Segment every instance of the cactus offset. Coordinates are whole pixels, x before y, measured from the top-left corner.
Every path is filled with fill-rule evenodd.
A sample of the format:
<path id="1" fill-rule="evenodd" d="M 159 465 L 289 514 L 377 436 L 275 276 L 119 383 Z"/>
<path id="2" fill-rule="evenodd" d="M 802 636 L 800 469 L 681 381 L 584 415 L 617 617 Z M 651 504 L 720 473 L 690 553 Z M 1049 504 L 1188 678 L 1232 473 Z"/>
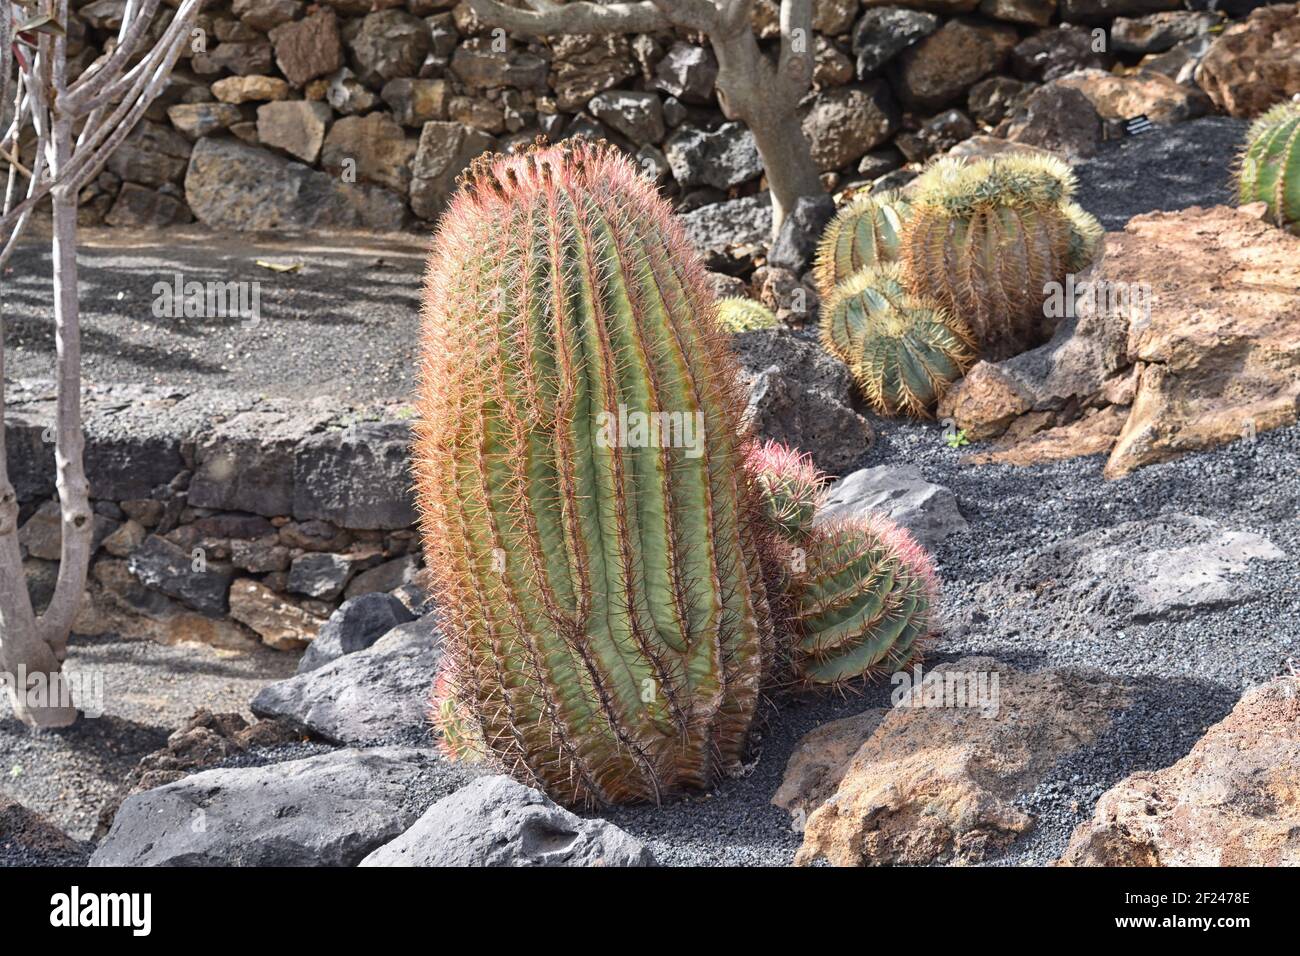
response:
<path id="1" fill-rule="evenodd" d="M 729 297 L 719 301 L 717 305 L 717 321 L 724 331 L 734 334 L 763 329 L 775 328 L 780 324 L 774 313 L 759 302 L 751 299 L 738 297 Z"/>
<path id="2" fill-rule="evenodd" d="M 1096 262 L 1101 252 L 1104 235 L 1104 229 L 1097 219 L 1073 201 L 1067 201 L 1063 204 L 1062 209 L 1069 223 L 1070 235 L 1069 247 L 1065 258 L 1066 272 L 1077 275 Z"/>
<path id="3" fill-rule="evenodd" d="M 815 512 L 821 501 L 826 478 L 813 463 L 811 457 L 771 440 L 752 446 L 746 458 L 746 468 L 760 491 L 764 512 L 770 524 L 785 540 L 800 542 L 811 533 Z"/>
<path id="4" fill-rule="evenodd" d="M 1262 200 L 1267 206 L 1269 219 L 1278 226 L 1300 236 L 1300 103 L 1281 103 L 1269 110 L 1253 123 L 1248 133 L 1246 146 L 1241 156 L 1237 173 L 1238 199 L 1241 205 Z"/>
<path id="5" fill-rule="evenodd" d="M 795 579 L 792 600 L 799 638 L 793 659 L 797 677 L 804 686 L 837 686 L 905 666 L 932 632 L 939 588 L 930 559 L 909 533 L 881 516 L 841 520 L 817 529 L 807 546 L 807 572 Z"/>
<path id="6" fill-rule="evenodd" d="M 422 365 L 414 465 L 426 556 L 443 619 L 449 685 L 434 709 L 451 712 L 504 768 L 565 804 L 581 806 L 657 799 L 680 790 L 708 788 L 742 761 L 754 713 L 776 654 L 759 555 L 761 501 L 744 472 L 737 373 L 698 259 L 665 204 L 629 162 L 604 145 L 577 143 L 478 160 L 465 175 L 434 241 L 424 296 Z"/>
<path id="7" fill-rule="evenodd" d="M 831 296 L 836 286 L 863 268 L 897 260 L 900 253 L 901 234 L 909 212 L 909 204 L 899 191 L 890 190 L 876 194 L 868 194 L 857 197 L 841 208 L 828 225 L 819 244 L 814 269 L 815 282 L 820 296 L 824 299 Z"/>
<path id="8" fill-rule="evenodd" d="M 832 351 L 846 361 L 865 397 L 883 415 L 899 414 L 926 415 L 951 384 L 963 376 L 976 357 L 973 336 L 965 323 L 934 301 L 907 291 L 901 269 L 895 264 L 862 271 L 839 287 L 823 315 L 822 337 Z"/>
<path id="9" fill-rule="evenodd" d="M 1038 343 L 1043 331 L 1044 285 L 1065 278 L 1072 232 L 1065 208 L 1075 181 L 1069 167 L 1054 159 L 1032 156 L 1012 156 L 969 163 L 945 157 L 919 178 L 912 195 L 912 212 L 904 231 L 902 258 L 912 290 L 934 297 L 949 310 L 969 323 L 986 357 L 1000 358 Z"/>

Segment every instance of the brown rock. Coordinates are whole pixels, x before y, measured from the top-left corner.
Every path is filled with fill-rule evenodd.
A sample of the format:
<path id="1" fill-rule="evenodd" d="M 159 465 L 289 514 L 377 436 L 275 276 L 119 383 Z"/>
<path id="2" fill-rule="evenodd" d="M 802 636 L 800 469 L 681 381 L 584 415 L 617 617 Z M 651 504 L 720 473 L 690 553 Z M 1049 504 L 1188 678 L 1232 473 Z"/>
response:
<path id="1" fill-rule="evenodd" d="M 403 126 L 422 127 L 425 122 L 447 119 L 448 85 L 442 79 L 426 79 L 398 78 L 385 83 L 380 96 L 393 112 L 393 118 Z"/>
<path id="2" fill-rule="evenodd" d="M 233 104 L 284 100 L 288 98 L 290 91 L 289 84 L 282 78 L 258 75 L 228 77 L 213 83 L 212 92 L 221 102 Z"/>
<path id="3" fill-rule="evenodd" d="M 1300 92 L 1300 4 L 1279 4 L 1254 10 L 1245 22 L 1232 25 L 1217 38 L 1195 72 L 1196 82 L 1206 91 L 1217 106 L 1234 116 L 1251 117 Z"/>
<path id="4" fill-rule="evenodd" d="M 952 14 L 973 11 L 981 0 L 913 0 L 905 5 L 911 8 L 946 14 Z M 898 0 L 862 0 L 862 8 L 869 9 L 874 7 L 899 6 Z"/>
<path id="5" fill-rule="evenodd" d="M 1014 804 L 1017 798 L 1033 788 L 1062 756 L 1091 742 L 1110 725 L 1113 713 L 1127 704 L 1127 689 L 1104 678 L 1067 671 L 1022 672 L 990 658 L 968 658 L 936 668 L 886 716 L 853 756 L 835 793 L 810 815 L 795 865 L 808 865 L 818 860 L 848 866 L 980 861 L 996 854 L 1033 826 L 1033 818 Z M 986 709 L 956 705 L 977 675 L 994 705 Z"/>
<path id="6" fill-rule="evenodd" d="M 553 38 L 551 44 L 554 57 L 549 79 L 551 88 L 555 91 L 559 110 L 576 111 L 584 108 L 593 96 L 634 76 L 636 72 L 627 37 L 618 35 L 567 35 Z"/>
<path id="7" fill-rule="evenodd" d="M 230 615 L 236 620 L 248 626 L 261 637 L 262 642 L 273 649 L 295 651 L 304 649 L 316 635 L 324 620 L 308 612 L 301 607 L 252 579 L 240 579 L 232 584 L 230 594 Z"/>
<path id="8" fill-rule="evenodd" d="M 259 141 L 264 145 L 283 149 L 291 155 L 309 164 L 315 163 L 323 144 L 328 124 L 333 114 L 326 103 L 300 100 L 264 103 L 257 110 L 257 132 Z"/>
<path id="9" fill-rule="evenodd" d="M 805 824 L 808 816 L 838 789 L 853 756 L 889 712 L 884 708 L 871 708 L 857 715 L 829 722 L 818 727 L 801 738 L 787 762 L 782 782 L 771 801 L 776 806 L 790 811 L 800 825 Z"/>
<path id="10" fill-rule="evenodd" d="M 166 114 L 173 126 L 192 141 L 215 132 L 229 128 L 242 120 L 243 116 L 237 106 L 226 103 L 180 103 L 170 106 Z"/>
<path id="11" fill-rule="evenodd" d="M 356 64 L 359 76 L 363 82 L 376 87 L 386 81 L 399 77 L 416 77 L 431 46 L 429 29 L 422 20 L 400 9 L 387 9 L 367 14 L 354 34 L 350 31 L 346 40 Z"/>
<path id="12" fill-rule="evenodd" d="M 48 854 L 72 854 L 78 851 L 78 844 L 59 828 L 37 813 L 21 805 L 4 794 L 0 792 L 0 847 L 17 847 L 38 854 L 43 858 Z"/>
<path id="13" fill-rule="evenodd" d="M 272 64 L 272 45 L 262 40 L 261 42 L 221 42 L 209 52 L 194 54 L 191 60 L 195 72 L 204 75 L 213 75 L 226 71 L 239 76 L 266 74 L 270 71 Z"/>
<path id="14" fill-rule="evenodd" d="M 1005 126 L 1005 134 L 1008 139 L 1054 151 L 1070 158 L 1086 157 L 1095 153 L 1104 137 L 1104 124 L 1091 100 L 1080 90 L 1053 82 L 1034 90 Z"/>
<path id="15" fill-rule="evenodd" d="M 353 159 L 358 180 L 372 182 L 389 188 L 403 195 L 409 192 L 412 162 L 416 153 L 416 140 L 407 138 L 404 130 L 386 113 L 376 112 L 361 116 L 342 117 L 334 123 L 325 139 L 319 163 L 324 170 L 336 173 L 343 171 L 345 160 Z"/>
<path id="16" fill-rule="evenodd" d="M 232 0 L 231 12 L 240 19 L 241 23 L 257 31 L 265 32 L 279 25 L 292 20 L 302 11 L 304 4 L 298 0 Z"/>
<path id="17" fill-rule="evenodd" d="M 270 31 L 269 35 L 274 45 L 276 63 L 283 75 L 296 87 L 301 87 L 311 80 L 334 72 L 343 66 L 342 46 L 337 19 L 333 11 L 326 10 L 315 13 L 299 21 L 284 23 Z"/>
<path id="18" fill-rule="evenodd" d="M 1154 123 L 1176 123 L 1203 115 L 1211 110 L 1210 100 L 1199 90 L 1181 85 L 1160 73 L 1140 73 L 1122 76 L 1094 69 L 1074 72 L 1057 80 L 1055 84 L 1078 90 L 1086 96 L 1103 119 L 1118 121 L 1145 114 Z"/>
<path id="19" fill-rule="evenodd" d="M 816 95 L 804 110 L 801 127 L 811 147 L 813 160 L 821 171 L 830 171 L 852 163 L 877 146 L 889 140 L 898 125 L 898 111 L 886 84 L 882 79 L 859 85 L 835 88 Z"/>
<path id="20" fill-rule="evenodd" d="M 812 0 L 812 24 L 814 32 L 830 36 L 836 36 L 848 32 L 852 25 L 858 10 L 857 0 Z"/>
<path id="21" fill-rule="evenodd" d="M 1081 419 L 1066 425 L 1049 428 L 1018 440 L 998 442 L 998 450 L 968 455 L 962 459 L 963 466 L 996 463 L 1026 466 L 1045 462 L 1108 452 L 1114 444 L 1129 414 L 1128 405 L 1113 405 L 1100 409 L 1095 409 Z"/>
<path id="22" fill-rule="evenodd" d="M 1121 781 L 1099 798 L 1092 819 L 1078 826 L 1059 864 L 1067 866 L 1300 866 L 1300 685 L 1300 680 L 1288 676 L 1248 691 L 1224 720 L 1210 728 L 1185 757 L 1163 771 L 1139 772 Z"/>
<path id="23" fill-rule="evenodd" d="M 894 68 L 900 97 L 907 108 L 924 112 L 933 112 L 962 97 L 968 88 L 984 77 L 999 70 L 1019 38 L 1014 27 L 991 24 L 964 17 L 948 21 L 937 31 L 902 53 Z"/>
<path id="24" fill-rule="evenodd" d="M 941 421 L 950 419 L 973 441 L 981 441 L 1001 435 L 1017 417 L 1031 411 L 1034 406 L 1034 395 L 1032 389 L 1008 372 L 1001 363 L 980 361 L 957 384 L 942 396 L 936 415 Z"/>
<path id="25" fill-rule="evenodd" d="M 455 179 L 474 157 L 493 147 L 496 141 L 485 133 L 458 123 L 446 122 L 429 122 L 423 127 L 413 165 L 413 177 L 410 190 L 411 209 L 421 219 L 432 220 L 439 215 L 455 188 Z"/>
<path id="26" fill-rule="evenodd" d="M 1122 233 L 1108 236 L 1107 255 L 1099 276 L 1112 283 L 1147 281 L 1154 286 L 1149 320 L 1129 328 L 1128 361 L 1141 368 L 1132 412 L 1106 466 L 1107 477 L 1121 476 L 1140 466 L 1242 438 L 1250 430 L 1260 432 L 1296 422 L 1300 392 L 1300 244 L 1300 240 L 1238 209 L 1196 207 L 1176 213 L 1154 213 L 1133 218 Z"/>
<path id="27" fill-rule="evenodd" d="M 1057 6 L 1056 0 L 981 0 L 978 11 L 986 16 L 1005 21 L 1043 26 L 1051 22 Z"/>
<path id="28" fill-rule="evenodd" d="M 114 532 L 106 538 L 103 544 L 104 549 L 111 555 L 121 558 L 127 557 L 142 544 L 148 533 L 144 526 L 133 519 L 128 519 Z"/>

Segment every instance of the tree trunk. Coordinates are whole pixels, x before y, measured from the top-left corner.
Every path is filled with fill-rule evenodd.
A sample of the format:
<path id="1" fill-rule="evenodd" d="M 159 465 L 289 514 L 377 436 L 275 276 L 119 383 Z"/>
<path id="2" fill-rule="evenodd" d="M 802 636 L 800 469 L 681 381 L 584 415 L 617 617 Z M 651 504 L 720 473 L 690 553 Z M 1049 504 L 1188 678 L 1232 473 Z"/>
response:
<path id="1" fill-rule="evenodd" d="M 809 145 L 802 131 L 799 115 L 793 110 L 781 111 L 775 110 L 761 110 L 755 115 L 742 117 L 753 134 L 764 166 L 771 195 L 773 211 L 773 239 L 786 218 L 793 210 L 796 202 L 801 197 L 821 197 L 825 192 L 812 159 Z"/>

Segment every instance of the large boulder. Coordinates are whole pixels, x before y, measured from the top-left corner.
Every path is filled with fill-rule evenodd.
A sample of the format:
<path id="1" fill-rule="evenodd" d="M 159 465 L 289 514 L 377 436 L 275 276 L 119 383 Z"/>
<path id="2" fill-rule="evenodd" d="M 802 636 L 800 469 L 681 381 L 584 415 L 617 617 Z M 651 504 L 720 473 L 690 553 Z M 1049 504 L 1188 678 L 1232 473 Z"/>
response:
<path id="1" fill-rule="evenodd" d="M 91 866 L 351 866 L 407 829 L 426 808 L 419 799 L 421 779 L 427 777 L 438 758 L 432 752 L 413 748 L 391 747 L 371 750 L 340 750 L 318 756 L 258 767 L 212 769 L 129 797 L 121 804 L 111 829 L 91 858 Z"/>
<path id="2" fill-rule="evenodd" d="M 904 106 L 914 111 L 933 112 L 959 99 L 977 81 L 1001 68 L 1020 37 L 1014 27 L 961 17 L 948 21 L 938 30 L 905 51 L 893 64 L 897 86 Z"/>
<path id="3" fill-rule="evenodd" d="M 1060 863 L 1067 866 L 1180 866 L 1203 867 L 1300 866 L 1300 793 L 1295 782 L 1300 779 L 1300 680 L 1289 676 L 1249 690 L 1224 720 L 1210 728 L 1187 755 L 1169 768 L 1130 775 L 1101 796 L 1091 818 L 1076 829 Z"/>
<path id="4" fill-rule="evenodd" d="M 899 121 L 898 109 L 884 80 L 874 80 L 861 85 L 840 87 L 823 91 L 811 98 L 803 108 L 802 130 L 810 145 L 813 160 L 821 171 L 834 170 L 854 162 L 871 150 L 888 141 L 897 128 Z"/>
<path id="5" fill-rule="evenodd" d="M 600 819 L 583 819 L 551 802 L 545 795 L 504 776 L 481 777 L 433 805 L 409 830 L 363 859 L 361 866 L 418 867 L 492 867 L 535 866 L 641 867 L 655 864 L 649 850 L 639 841 L 612 824 Z"/>
<path id="6" fill-rule="evenodd" d="M 852 378 L 846 366 L 812 342 L 800 338 L 783 329 L 753 331 L 732 337 L 732 347 L 742 367 L 744 384 L 749 388 L 749 400 L 745 415 L 759 437 L 775 440 L 810 454 L 816 466 L 831 474 L 841 474 L 861 459 L 875 437 L 870 425 L 852 406 Z"/>
<path id="7" fill-rule="evenodd" d="M 430 695 L 441 653 L 441 637 L 431 616 L 396 627 L 367 648 L 342 656 L 308 672 L 262 687 L 250 705 L 254 715 L 266 718 L 285 718 L 330 742 L 351 745 L 371 744 L 407 737 L 425 727 Z"/>
<path id="8" fill-rule="evenodd" d="M 1143 115 L 1155 123 L 1171 123 L 1182 122 L 1210 112 L 1211 102 L 1200 90 L 1182 85 L 1162 74 L 1142 72 L 1122 77 L 1099 69 L 1087 69 L 1068 74 L 1053 82 L 1066 87 L 1076 89 L 1087 97 L 1102 118 L 1108 120 L 1123 120 Z"/>
<path id="9" fill-rule="evenodd" d="M 1196 81 L 1219 108 L 1234 116 L 1252 117 L 1300 92 L 1300 4 L 1278 4 L 1255 10 L 1245 22 L 1231 25 L 1218 36 L 1196 70 Z"/>
<path id="10" fill-rule="evenodd" d="M 402 199 L 387 190 L 359 184 L 343 183 L 339 178 L 283 158 L 267 150 L 232 139 L 206 136 L 194 145 L 185 177 L 185 199 L 199 221 L 218 229 L 261 230 L 326 228 L 392 231 L 399 229 L 407 217 Z"/>
<path id="11" fill-rule="evenodd" d="M 921 675 L 920 681 L 896 688 L 896 704 L 863 741 L 844 768 L 836 791 L 807 815 L 803 844 L 795 858 L 796 866 L 823 861 L 842 866 L 976 862 L 992 857 L 1033 827 L 1034 819 L 1016 800 L 1033 789 L 1062 757 L 1092 742 L 1111 725 L 1114 714 L 1128 704 L 1127 688 L 1106 678 L 1068 671 L 1023 672 L 989 658 L 966 658 Z M 825 740 L 812 739 L 809 746 L 825 747 Z"/>

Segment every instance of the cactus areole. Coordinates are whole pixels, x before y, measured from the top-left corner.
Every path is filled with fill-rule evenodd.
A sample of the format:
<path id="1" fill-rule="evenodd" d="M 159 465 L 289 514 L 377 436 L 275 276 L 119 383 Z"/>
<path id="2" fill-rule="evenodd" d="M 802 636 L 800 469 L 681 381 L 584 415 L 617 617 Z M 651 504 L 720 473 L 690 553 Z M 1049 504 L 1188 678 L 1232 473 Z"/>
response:
<path id="1" fill-rule="evenodd" d="M 435 238 L 424 290 L 422 367 L 414 462 L 426 555 L 443 618 L 446 663 L 434 714 L 457 729 L 456 749 L 467 739 L 517 777 L 573 807 L 658 799 L 683 790 L 708 788 L 739 765 L 774 655 L 772 625 L 757 549 L 760 496 L 743 469 L 736 373 L 701 266 L 664 203 L 630 163 L 601 144 L 577 143 L 482 159 L 469 168 Z"/>

